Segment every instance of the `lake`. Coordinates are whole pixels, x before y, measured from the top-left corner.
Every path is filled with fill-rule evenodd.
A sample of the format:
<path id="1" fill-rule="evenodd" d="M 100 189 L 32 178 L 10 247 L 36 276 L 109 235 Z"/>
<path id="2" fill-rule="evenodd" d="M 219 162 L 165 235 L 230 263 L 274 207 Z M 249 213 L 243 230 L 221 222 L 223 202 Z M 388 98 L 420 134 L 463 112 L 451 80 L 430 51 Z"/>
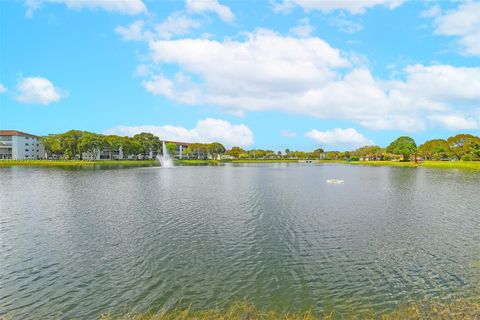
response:
<path id="1" fill-rule="evenodd" d="M 164 169 L 158 167 L 79 169 L 17 167 L 0 169 L 0 314 L 14 315 L 18 319 L 41 318 L 49 316 L 92 318 L 103 312 L 147 311 L 178 306 L 199 309 L 225 306 L 234 301 L 244 298 L 261 308 L 283 311 L 368 310 L 386 311 L 402 303 L 433 298 L 470 297 L 480 284 L 480 172 L 415 168 L 375 167 L 335 164 L 279 164 L 274 163 L 187 167 Z M 326 179 L 344 179 L 344 184 L 327 184 Z"/>

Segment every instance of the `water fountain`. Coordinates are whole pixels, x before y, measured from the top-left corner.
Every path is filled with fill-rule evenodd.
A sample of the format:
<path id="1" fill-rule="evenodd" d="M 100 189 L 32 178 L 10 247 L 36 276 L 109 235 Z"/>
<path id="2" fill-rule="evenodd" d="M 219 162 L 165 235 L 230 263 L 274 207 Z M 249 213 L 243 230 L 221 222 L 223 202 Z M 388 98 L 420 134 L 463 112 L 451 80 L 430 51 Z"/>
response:
<path id="1" fill-rule="evenodd" d="M 168 151 L 164 140 L 162 143 L 162 155 L 157 155 L 157 161 L 158 159 L 160 163 L 162 168 L 170 168 L 174 167 L 174 165 L 173 161 L 168 153 Z"/>

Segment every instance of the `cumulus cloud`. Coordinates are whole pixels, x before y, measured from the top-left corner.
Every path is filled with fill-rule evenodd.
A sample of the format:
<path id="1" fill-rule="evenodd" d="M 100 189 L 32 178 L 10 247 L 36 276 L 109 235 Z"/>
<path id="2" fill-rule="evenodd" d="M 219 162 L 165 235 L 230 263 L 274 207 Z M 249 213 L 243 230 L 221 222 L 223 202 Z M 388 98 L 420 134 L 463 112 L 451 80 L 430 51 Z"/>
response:
<path id="1" fill-rule="evenodd" d="M 301 19 L 299 24 L 289 30 L 290 34 L 295 35 L 299 37 L 309 37 L 313 31 L 314 30 L 310 23 L 309 18 L 303 18 L 305 19 Z"/>
<path id="2" fill-rule="evenodd" d="M 304 134 L 305 136 L 315 141 L 316 144 L 320 146 L 324 146 L 350 149 L 354 149 L 362 146 L 369 145 L 373 145 L 373 141 L 369 140 L 360 133 L 352 128 L 344 129 L 338 128 L 333 129 L 325 131 L 320 131 L 316 129 L 313 129 Z"/>
<path id="3" fill-rule="evenodd" d="M 228 147 L 237 146 L 248 146 L 254 143 L 254 137 L 253 133 L 249 127 L 243 124 L 235 125 L 227 121 L 219 119 L 208 118 L 203 120 L 198 121 L 196 127 L 192 129 L 188 129 L 181 127 L 168 125 L 160 126 L 151 125 L 131 126 L 118 126 L 105 131 L 106 134 L 112 134 L 132 136 L 138 133 L 145 132 L 149 132 L 158 136 L 161 140 L 188 142 L 200 142 L 204 143 L 219 142 Z"/>
<path id="4" fill-rule="evenodd" d="M 115 28 L 115 32 L 119 34 L 125 41 L 151 41 L 157 39 L 169 39 L 175 36 L 179 36 L 188 34 L 194 29 L 201 27 L 201 23 L 186 16 L 180 13 L 174 13 L 166 18 L 165 20 L 160 23 L 152 25 L 147 28 L 143 20 L 138 20 L 126 26 L 119 26 Z"/>
<path id="5" fill-rule="evenodd" d="M 16 100 L 21 103 L 30 104 L 40 104 L 47 105 L 58 101 L 62 98 L 62 94 L 60 89 L 55 87 L 52 82 L 45 78 L 39 77 L 27 77 L 21 79 L 16 88 L 18 93 L 16 97 Z"/>
<path id="6" fill-rule="evenodd" d="M 7 89 L 4 85 L 0 83 L 0 93 L 3 93 L 7 91 Z"/>
<path id="7" fill-rule="evenodd" d="M 112 0 L 114 1 L 106 0 L 26 0 L 27 13 L 26 13 L 27 17 L 31 17 L 33 13 L 45 3 L 60 4 L 64 4 L 70 9 L 74 9 L 79 10 L 84 8 L 91 9 L 101 9 L 110 12 L 116 12 L 129 15 L 136 15 L 142 13 L 147 12 L 147 8 L 145 4 L 142 0 Z"/>
<path id="8" fill-rule="evenodd" d="M 350 120 L 370 129 L 398 129 L 412 131 L 422 130 L 432 125 L 438 126 L 440 122 L 432 120 L 431 115 L 461 114 L 468 118 L 479 107 L 480 95 L 480 68 L 470 67 L 455 67 L 448 65 L 413 65 L 405 67 L 397 79 L 382 80 L 374 77 L 368 68 L 360 65 L 351 55 L 344 54 L 318 37 L 299 38 L 279 35 L 269 30 L 259 30 L 246 35 L 245 41 L 196 39 L 162 40 L 149 42 L 151 63 L 159 65 L 176 65 L 179 70 L 173 75 L 164 73 L 156 74 L 143 81 L 143 86 L 150 92 L 186 104 L 207 104 L 219 106 L 225 112 L 242 115 L 247 112 L 276 110 L 328 119 Z"/>
<path id="9" fill-rule="evenodd" d="M 158 35 L 162 38 L 168 39 L 175 35 L 184 35 L 189 33 L 193 29 L 198 28 L 202 25 L 197 21 L 189 18 L 182 14 L 177 13 L 170 16 L 164 21 L 161 23 L 156 25 L 155 29 Z"/>
<path id="10" fill-rule="evenodd" d="M 425 10 L 423 11 L 422 11 L 420 16 L 426 18 L 436 17 L 440 15 L 442 11 L 441 7 L 438 5 L 434 5 Z"/>
<path id="11" fill-rule="evenodd" d="M 223 21 L 230 22 L 234 20 L 234 14 L 228 6 L 220 4 L 217 0 L 187 0 L 187 9 L 191 12 L 199 13 L 204 12 L 213 12 L 219 16 Z"/>
<path id="12" fill-rule="evenodd" d="M 430 117 L 431 120 L 437 123 L 442 127 L 446 128 L 450 130 L 462 130 L 475 129 L 479 128 L 479 121 L 471 117 L 466 117 L 462 115 L 450 114 L 443 115 L 434 115 Z"/>
<path id="13" fill-rule="evenodd" d="M 140 41 L 147 40 L 150 38 L 150 34 L 146 34 L 143 29 L 145 22 L 142 20 L 138 20 L 133 22 L 129 25 L 127 26 L 119 26 L 115 28 L 115 32 L 119 34 L 124 40 L 129 41 Z"/>
<path id="14" fill-rule="evenodd" d="M 351 14 L 361 14 L 365 13 L 367 9 L 377 6 L 383 6 L 390 9 L 394 9 L 401 5 L 405 0 L 353 0 L 330 1 L 295 0 L 285 0 L 273 2 L 273 8 L 274 12 L 280 12 L 287 13 L 295 7 L 300 7 L 307 12 L 318 10 L 324 13 L 330 13 L 337 10 L 341 10 L 349 12 Z"/>
<path id="15" fill-rule="evenodd" d="M 439 10 L 432 12 L 437 15 L 434 20 L 435 29 L 435 33 L 441 35 L 458 37 L 458 42 L 462 49 L 462 54 L 480 56 L 480 2 L 470 1 L 460 4 L 456 10 L 449 11 L 442 15 L 440 14 Z"/>
<path id="16" fill-rule="evenodd" d="M 346 33 L 353 34 L 358 32 L 362 30 L 363 28 L 362 24 L 358 23 L 346 18 L 345 14 L 342 11 L 341 13 L 334 17 L 330 20 L 330 25 L 334 26 L 335 27 L 341 31 Z"/>

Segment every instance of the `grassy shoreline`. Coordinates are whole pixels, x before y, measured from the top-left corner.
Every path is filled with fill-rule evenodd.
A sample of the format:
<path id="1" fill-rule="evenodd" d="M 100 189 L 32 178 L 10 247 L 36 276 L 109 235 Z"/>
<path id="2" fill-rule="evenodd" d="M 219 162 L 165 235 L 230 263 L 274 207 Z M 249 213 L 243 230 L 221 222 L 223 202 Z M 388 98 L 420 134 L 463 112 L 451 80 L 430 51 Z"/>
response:
<path id="1" fill-rule="evenodd" d="M 159 164 L 156 160 L 103 160 L 99 161 L 81 160 L 8 160 L 6 161 L 0 161 L 0 167 L 25 166 L 71 167 L 76 167 L 111 166 L 154 166 Z M 444 169 L 458 169 L 474 171 L 480 171 L 480 161 L 425 161 L 416 163 L 412 162 L 388 161 L 355 161 L 333 160 L 314 160 L 315 163 L 336 163 L 356 165 L 383 166 L 408 167 L 415 168 L 421 167 L 425 168 Z M 241 160 L 229 160 L 225 161 L 213 160 L 176 160 L 174 164 L 187 166 L 204 165 L 217 165 L 225 163 L 298 163 L 300 160 L 292 159 L 243 159 Z"/>
<path id="2" fill-rule="evenodd" d="M 412 319 L 450 319 L 454 320 L 459 319 L 478 319 L 480 316 L 480 299 L 475 298 L 473 299 L 459 299 L 446 302 L 439 300 L 425 301 L 403 305 L 389 311 L 383 312 L 376 312 L 373 310 L 360 312 L 353 310 L 341 313 L 333 311 L 316 314 L 311 311 L 298 312 L 294 313 L 272 311 L 260 309 L 249 303 L 244 301 L 234 303 L 225 309 L 213 309 L 194 311 L 187 309 L 176 309 L 164 312 L 134 313 L 129 313 L 121 315 L 104 314 L 100 316 L 101 320 L 192 320 L 253 320 L 259 319 L 264 320 L 275 320 L 279 319 L 290 320 L 308 320 L 323 319 L 327 320 L 342 319 L 378 319 L 389 320 Z"/>
<path id="3" fill-rule="evenodd" d="M 8 160 L 6 161 L 0 161 L 0 167 L 25 166 L 37 166 L 60 167 L 70 167 L 93 166 L 143 166 L 154 165 L 158 162 L 154 160 L 103 160 L 99 161 L 81 160 Z"/>
<path id="4" fill-rule="evenodd" d="M 480 161 L 425 161 L 416 163 L 411 161 L 410 162 L 390 161 L 353 161 L 347 163 L 357 165 L 382 166 L 389 166 L 404 167 L 419 168 L 417 167 L 440 169 L 460 169 L 465 170 L 480 171 Z"/>

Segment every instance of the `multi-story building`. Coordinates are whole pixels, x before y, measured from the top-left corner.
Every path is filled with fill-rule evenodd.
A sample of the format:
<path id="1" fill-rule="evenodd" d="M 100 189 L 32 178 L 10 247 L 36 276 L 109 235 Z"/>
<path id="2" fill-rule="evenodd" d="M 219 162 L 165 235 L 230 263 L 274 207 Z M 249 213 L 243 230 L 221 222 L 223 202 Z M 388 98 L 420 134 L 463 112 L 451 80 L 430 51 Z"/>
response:
<path id="1" fill-rule="evenodd" d="M 9 160 L 39 159 L 43 159 L 45 155 L 44 147 L 40 140 L 40 137 L 26 133 L 14 130 L 0 130 L 0 160 L 11 159 Z"/>

